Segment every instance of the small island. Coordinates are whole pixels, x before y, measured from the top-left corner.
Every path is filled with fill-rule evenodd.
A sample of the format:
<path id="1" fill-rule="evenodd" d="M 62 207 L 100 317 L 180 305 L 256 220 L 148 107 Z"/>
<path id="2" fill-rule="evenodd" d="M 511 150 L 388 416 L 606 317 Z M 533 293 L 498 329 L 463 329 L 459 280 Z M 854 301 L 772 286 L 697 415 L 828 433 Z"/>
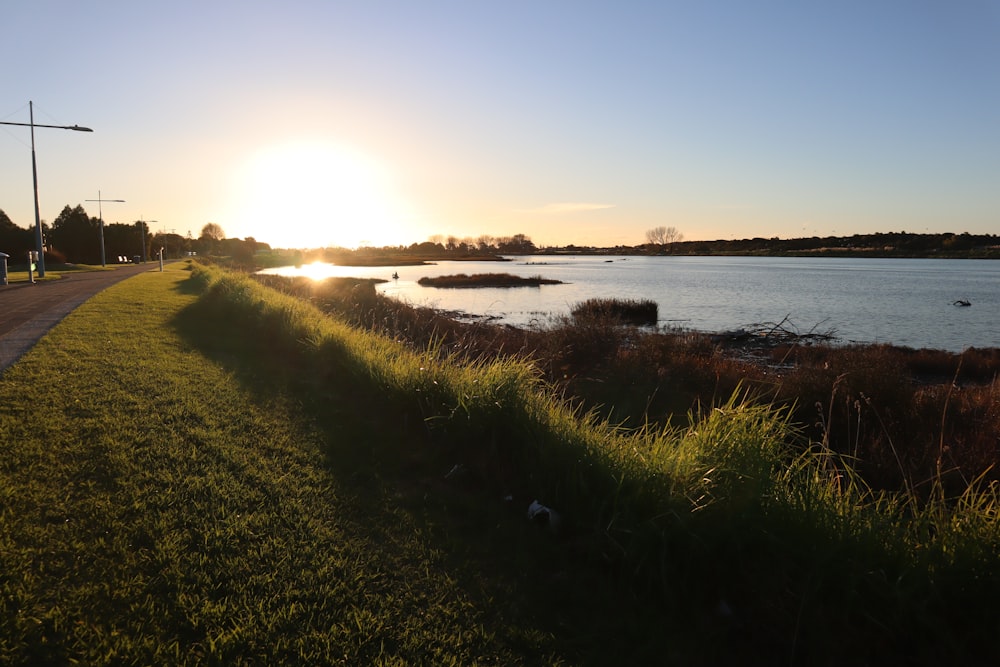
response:
<path id="1" fill-rule="evenodd" d="M 500 288 L 523 287 L 536 287 L 546 284 L 562 284 L 562 281 L 542 278 L 541 276 L 523 277 L 505 273 L 490 273 L 469 275 L 465 274 L 458 274 L 435 277 L 424 277 L 418 280 L 418 284 L 429 287 L 452 288 Z"/>

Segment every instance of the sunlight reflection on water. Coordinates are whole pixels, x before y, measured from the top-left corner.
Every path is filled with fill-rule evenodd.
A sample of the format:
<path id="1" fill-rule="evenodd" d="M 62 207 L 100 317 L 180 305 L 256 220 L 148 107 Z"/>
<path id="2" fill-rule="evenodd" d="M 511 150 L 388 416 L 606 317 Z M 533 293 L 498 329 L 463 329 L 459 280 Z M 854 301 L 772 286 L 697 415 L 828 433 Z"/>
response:
<path id="1" fill-rule="evenodd" d="M 834 332 L 842 342 L 880 342 L 957 351 L 970 347 L 1000 347 L 1000 325 L 994 314 L 1000 311 L 1000 262 L 980 260 L 710 257 L 659 257 L 535 256 L 510 258 L 507 262 L 442 262 L 423 266 L 355 267 L 320 264 L 266 270 L 280 275 L 306 275 L 315 279 L 330 277 L 378 278 L 388 281 L 377 286 L 379 292 L 415 305 L 496 318 L 500 322 L 523 326 L 545 326 L 554 316 L 567 315 L 574 304 L 595 297 L 655 300 L 659 304 L 660 324 L 704 331 L 727 331 L 767 322 L 778 322 L 787 316 L 798 331 Z M 526 277 L 537 276 L 560 280 L 566 284 L 516 288 L 441 289 L 418 286 L 419 277 L 457 274 L 508 273 Z M 973 307 L 960 308 L 951 304 L 958 299 L 969 299 Z"/>

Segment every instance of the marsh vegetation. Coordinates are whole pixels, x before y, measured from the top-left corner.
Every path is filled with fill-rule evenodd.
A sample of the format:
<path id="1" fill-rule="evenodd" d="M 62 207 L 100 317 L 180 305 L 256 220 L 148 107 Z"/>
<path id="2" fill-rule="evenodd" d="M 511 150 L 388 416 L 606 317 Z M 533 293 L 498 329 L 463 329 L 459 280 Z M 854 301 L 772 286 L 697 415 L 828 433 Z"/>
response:
<path id="1" fill-rule="evenodd" d="M 968 350 L 962 354 L 879 345 L 826 345 L 827 336 L 821 331 L 792 331 L 781 322 L 735 332 L 712 334 L 675 329 L 654 330 L 623 326 L 623 322 L 645 323 L 657 304 L 609 299 L 578 303 L 573 316 L 552 319 L 548 326 L 533 329 L 460 321 L 430 308 L 416 308 L 378 294 L 370 281 L 335 279 L 317 283 L 310 280 L 259 276 L 267 285 L 289 292 L 355 324 L 402 341 L 417 351 L 433 345 L 441 354 L 470 363 L 513 357 L 532 361 L 548 386 L 580 409 L 628 428 L 684 424 L 690 412 L 706 408 L 743 388 L 762 402 L 785 407 L 806 436 L 851 459 L 854 471 L 876 489 L 893 491 L 906 488 L 925 494 L 940 482 L 956 493 L 981 475 L 996 479 L 1000 436 L 1000 350 Z"/>
<path id="2" fill-rule="evenodd" d="M 950 476 L 946 457 L 923 478 L 919 442 L 893 430 L 917 396 L 943 409 L 921 424 L 951 448 L 968 419 L 996 428 L 996 360 L 987 353 L 951 358 L 915 352 L 901 371 L 894 350 L 849 350 L 844 358 L 814 349 L 732 349 L 706 336 L 664 331 L 647 337 L 615 322 L 565 322 L 543 333 L 459 323 L 379 298 L 369 282 L 264 280 L 288 295 L 237 274 L 198 265 L 189 277 L 175 268 L 130 279 L 81 307 L 0 379 L 0 423 L 7 449 L 0 471 L 2 508 L 0 660 L 10 664 L 68 663 L 227 664 L 269 662 L 380 664 L 923 664 L 996 662 L 995 616 L 985 612 L 1000 593 L 998 487 L 958 450 L 950 452 L 962 472 Z M 869 461 L 869 431 L 892 435 L 896 475 Z M 541 527 L 526 518 L 535 501 L 559 512 L 560 522 Z M 927 384 L 890 382 L 892 369 L 906 377 L 918 370 Z M 821 408 L 781 396 L 807 396 L 812 385 Z M 795 366 L 813 370 L 792 384 Z M 752 367 L 775 373 L 755 380 Z"/>
<path id="3" fill-rule="evenodd" d="M 525 287 L 537 287 L 543 285 L 561 284 L 559 280 L 547 279 L 540 276 L 525 277 L 504 273 L 475 274 L 471 275 L 462 273 L 435 277 L 423 277 L 418 280 L 418 284 L 429 287 L 448 288 L 502 288 Z"/>

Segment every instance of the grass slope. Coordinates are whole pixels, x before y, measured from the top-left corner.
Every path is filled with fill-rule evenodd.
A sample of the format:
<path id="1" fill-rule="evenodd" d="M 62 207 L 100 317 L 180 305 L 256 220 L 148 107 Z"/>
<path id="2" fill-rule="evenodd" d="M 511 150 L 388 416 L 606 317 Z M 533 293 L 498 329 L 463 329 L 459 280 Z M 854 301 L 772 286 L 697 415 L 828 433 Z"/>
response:
<path id="1" fill-rule="evenodd" d="M 198 308 L 187 272 L 168 270 L 127 280 L 82 306 L 0 379 L 0 527 L 0 664 L 232 664 L 292 662 L 306 664 L 557 664 L 611 656 L 597 640 L 629 636 L 628 623 L 635 618 L 615 590 L 597 591 L 595 601 L 613 602 L 606 614 L 587 614 L 581 602 L 595 594 L 553 577 L 560 566 L 550 538 L 498 499 L 484 511 L 469 509 L 463 488 L 441 488 L 428 503 L 428 485 L 440 482 L 454 461 L 381 460 L 412 437 L 372 404 L 366 408 L 351 385 L 328 384 L 319 398 L 284 384 L 303 379 L 304 368 L 287 366 L 279 350 Z M 550 616 L 554 609 L 575 599 L 566 611 Z"/>
<path id="2" fill-rule="evenodd" d="M 891 659 L 931 665 L 946 657 L 963 663 L 996 659 L 997 616 L 982 613 L 1000 591 L 996 488 L 974 488 L 960 498 L 918 506 L 904 496 L 874 495 L 858 485 L 845 462 L 822 448 L 791 449 L 796 432 L 781 413 L 735 399 L 697 416 L 686 429 L 624 431 L 571 412 L 547 391 L 530 365 L 508 359 L 460 366 L 430 350 L 419 355 L 386 338 L 357 331 L 303 303 L 216 269 L 198 269 L 193 277 L 175 268 L 130 279 L 82 306 L 0 379 L 0 513 L 0 662 L 238 664 L 256 662 L 375 664 L 881 664 Z M 539 528 L 523 516 L 536 497 L 563 514 L 559 529 Z"/>

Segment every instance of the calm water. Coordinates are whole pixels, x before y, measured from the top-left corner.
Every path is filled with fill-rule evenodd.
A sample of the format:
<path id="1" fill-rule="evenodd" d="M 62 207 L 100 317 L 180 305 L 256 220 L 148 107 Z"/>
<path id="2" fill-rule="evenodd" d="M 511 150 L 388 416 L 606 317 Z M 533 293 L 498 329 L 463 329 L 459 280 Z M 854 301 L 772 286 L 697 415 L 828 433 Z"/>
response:
<path id="1" fill-rule="evenodd" d="M 374 277 L 391 280 L 378 287 L 381 292 L 412 304 L 493 317 L 515 325 L 545 325 L 553 315 L 567 314 L 573 305 L 591 297 L 651 299 L 659 304 L 660 324 L 710 332 L 732 330 L 761 323 L 782 321 L 787 315 L 796 331 L 834 332 L 842 342 L 885 342 L 899 345 L 961 351 L 969 347 L 1000 347 L 1000 261 L 978 260 L 713 257 L 615 257 L 570 256 L 550 257 L 514 257 L 508 262 L 441 262 L 429 266 L 368 268 L 315 265 L 269 270 L 286 275 Z M 556 279 L 568 284 L 516 289 L 440 289 L 419 286 L 415 281 L 424 276 L 500 272 Z M 971 301 L 971 308 L 952 305 L 957 298 Z M 395 270 L 400 279 L 389 279 Z"/>

